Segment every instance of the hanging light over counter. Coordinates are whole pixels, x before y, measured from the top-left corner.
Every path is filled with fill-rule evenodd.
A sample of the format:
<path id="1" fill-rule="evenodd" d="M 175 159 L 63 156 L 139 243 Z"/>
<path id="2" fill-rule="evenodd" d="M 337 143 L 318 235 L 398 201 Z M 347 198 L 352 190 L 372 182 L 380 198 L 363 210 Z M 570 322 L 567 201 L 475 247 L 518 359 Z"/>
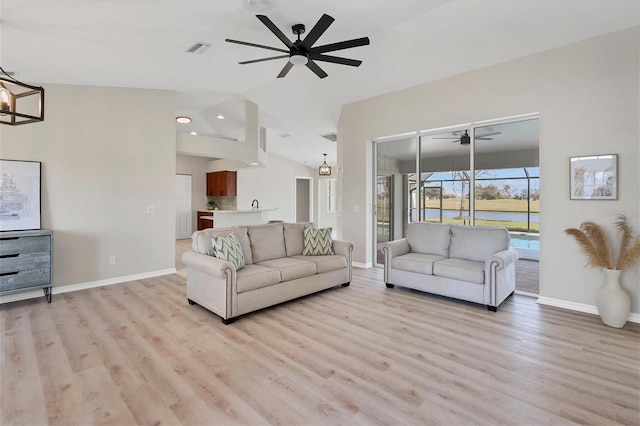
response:
<path id="1" fill-rule="evenodd" d="M 319 175 L 322 176 L 330 176 L 331 174 L 331 168 L 326 162 L 326 155 L 328 154 L 323 154 L 324 156 L 324 160 L 323 164 L 319 167 Z"/>
<path id="2" fill-rule="evenodd" d="M 8 125 L 18 125 L 44 121 L 44 88 L 42 87 L 29 85 L 21 82 L 12 77 L 0 67 L 0 123 Z"/>

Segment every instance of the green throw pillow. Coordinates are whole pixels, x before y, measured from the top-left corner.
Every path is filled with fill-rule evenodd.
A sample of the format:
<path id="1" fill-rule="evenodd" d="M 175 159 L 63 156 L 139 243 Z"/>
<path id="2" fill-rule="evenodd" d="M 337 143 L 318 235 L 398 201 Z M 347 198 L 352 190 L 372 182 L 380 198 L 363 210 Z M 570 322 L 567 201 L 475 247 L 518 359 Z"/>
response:
<path id="1" fill-rule="evenodd" d="M 245 266 L 245 259 L 238 238 L 234 232 L 226 236 L 212 236 L 212 243 L 214 256 L 222 260 L 226 260 L 232 263 L 235 267 L 237 271 L 241 269 Z"/>
<path id="2" fill-rule="evenodd" d="M 334 253 L 332 246 L 331 228 L 326 228 L 316 229 L 309 227 L 304 227 L 304 242 L 303 255 L 333 255 Z"/>

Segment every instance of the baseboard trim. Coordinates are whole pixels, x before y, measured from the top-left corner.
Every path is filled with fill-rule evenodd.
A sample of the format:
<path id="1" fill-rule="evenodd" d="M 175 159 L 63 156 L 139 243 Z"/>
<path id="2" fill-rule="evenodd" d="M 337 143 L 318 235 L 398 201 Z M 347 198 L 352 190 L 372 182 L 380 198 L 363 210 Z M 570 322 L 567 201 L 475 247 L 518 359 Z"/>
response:
<path id="1" fill-rule="evenodd" d="M 365 263 L 358 262 L 352 261 L 352 266 L 362 268 L 369 268 L 373 267 L 373 264 L 371 262 Z"/>
<path id="2" fill-rule="evenodd" d="M 143 279 L 172 274 L 177 272 L 175 268 L 147 272 L 143 273 L 124 276 L 94 281 L 61 286 L 55 286 L 51 289 L 53 295 L 93 288 L 101 287 L 116 284 Z M 35 290 L 21 293 L 16 293 L 0 297 L 0 304 L 42 297 L 44 297 L 43 290 Z"/>
<path id="3" fill-rule="evenodd" d="M 539 296 L 536 303 L 543 305 L 561 308 L 576 311 L 595 315 L 599 315 L 598 311 L 597 306 L 593 305 L 585 304 L 574 302 L 567 301 L 560 299 Z M 636 313 L 630 313 L 627 321 L 636 323 L 640 323 L 640 314 Z"/>

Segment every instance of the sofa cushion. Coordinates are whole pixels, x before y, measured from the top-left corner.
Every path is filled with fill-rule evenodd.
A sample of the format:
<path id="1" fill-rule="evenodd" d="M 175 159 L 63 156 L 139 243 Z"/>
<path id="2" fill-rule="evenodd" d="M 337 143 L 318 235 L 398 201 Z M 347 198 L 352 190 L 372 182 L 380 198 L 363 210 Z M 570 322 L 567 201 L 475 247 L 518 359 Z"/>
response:
<path id="1" fill-rule="evenodd" d="M 303 231 L 304 239 L 303 255 L 333 255 L 334 253 L 332 246 L 331 228 L 327 228 L 315 229 L 310 226 L 306 226 Z"/>
<path id="2" fill-rule="evenodd" d="M 254 264 L 250 265 L 247 265 L 241 270 L 237 272 L 237 292 L 240 293 L 274 285 L 280 282 L 280 272 L 276 269 L 270 268 L 263 266 Z"/>
<path id="3" fill-rule="evenodd" d="M 237 271 L 245 267 L 245 259 L 238 238 L 233 232 L 226 236 L 212 236 L 212 243 L 214 256 L 220 259 L 230 261 L 235 267 Z"/>
<path id="4" fill-rule="evenodd" d="M 480 284 L 484 284 L 484 262 L 481 262 L 456 258 L 448 258 L 450 259 L 441 260 L 434 263 L 433 270 L 434 275 L 442 277 Z"/>
<path id="5" fill-rule="evenodd" d="M 274 223 L 270 224 L 249 226 L 247 229 L 251 247 L 253 263 L 258 263 L 266 260 L 277 259 L 286 257 L 283 229 L 282 223 Z"/>
<path id="6" fill-rule="evenodd" d="M 245 260 L 245 264 L 253 264 L 251 248 L 249 237 L 247 233 L 247 226 L 234 226 L 233 231 L 236 235 L 242 249 Z"/>
<path id="7" fill-rule="evenodd" d="M 300 255 L 293 258 L 300 259 L 314 262 L 316 266 L 316 270 L 318 274 L 329 272 L 346 268 L 347 264 L 346 257 L 342 255 L 328 255 L 308 256 Z"/>
<path id="8" fill-rule="evenodd" d="M 451 229 L 451 244 L 449 253 L 449 257 L 454 258 L 458 258 L 482 262 L 486 261 L 489 257 L 498 252 L 509 248 L 510 240 L 509 234 L 506 228 L 492 227 L 475 227 L 459 225 L 454 225 Z"/>
<path id="9" fill-rule="evenodd" d="M 261 262 L 257 265 L 276 269 L 280 271 L 280 281 L 288 281 L 309 276 L 316 274 L 316 266 L 314 262 L 292 258 L 283 257 L 279 259 L 274 259 Z"/>
<path id="10" fill-rule="evenodd" d="M 429 275 L 433 275 L 433 263 L 448 258 L 439 255 L 419 253 L 409 253 L 407 254 L 395 257 L 391 261 L 391 267 L 395 269 Z"/>
<path id="11" fill-rule="evenodd" d="M 284 237 L 286 253 L 286 257 L 290 257 L 303 254 L 304 240 L 304 230 L 305 226 L 309 226 L 309 223 L 283 223 L 284 233 Z"/>
<path id="12" fill-rule="evenodd" d="M 407 225 L 406 237 L 412 252 L 440 255 L 445 257 L 449 256 L 450 235 L 451 225 L 438 223 L 416 222 L 412 222 Z"/>

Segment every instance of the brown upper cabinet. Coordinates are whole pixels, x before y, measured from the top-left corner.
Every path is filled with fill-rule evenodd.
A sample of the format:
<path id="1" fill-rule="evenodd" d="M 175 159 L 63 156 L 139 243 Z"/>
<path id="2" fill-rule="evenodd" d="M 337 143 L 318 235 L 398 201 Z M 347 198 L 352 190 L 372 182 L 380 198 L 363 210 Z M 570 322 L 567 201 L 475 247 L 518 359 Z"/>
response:
<path id="1" fill-rule="evenodd" d="M 207 173 L 207 196 L 236 196 L 237 178 L 237 171 L 221 171 L 219 172 L 215 172 Z"/>

